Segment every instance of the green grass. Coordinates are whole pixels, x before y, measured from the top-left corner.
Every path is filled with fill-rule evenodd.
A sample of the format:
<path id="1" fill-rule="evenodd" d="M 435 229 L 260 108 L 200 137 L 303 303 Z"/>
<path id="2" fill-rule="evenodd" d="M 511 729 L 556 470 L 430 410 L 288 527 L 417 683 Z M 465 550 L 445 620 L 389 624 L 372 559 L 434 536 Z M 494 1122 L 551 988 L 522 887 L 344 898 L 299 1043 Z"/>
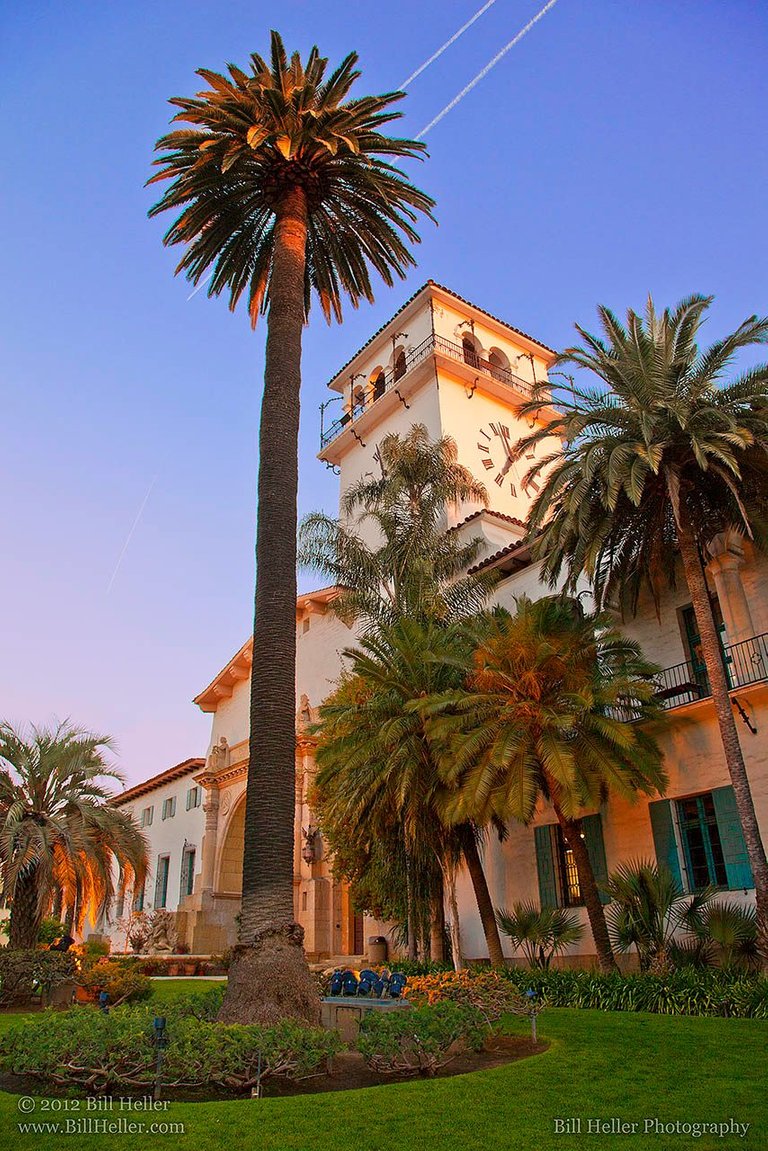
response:
<path id="1" fill-rule="evenodd" d="M 768 1147 L 768 1102 L 764 1088 L 764 1064 L 768 1027 L 765 1022 L 555 1009 L 539 1017 L 540 1034 L 552 1044 L 542 1056 L 472 1075 L 315 1096 L 220 1103 L 170 1104 L 166 1113 L 128 1118 L 184 1123 L 185 1136 L 144 1136 L 140 1141 L 143 1148 L 180 1146 L 185 1151 L 202 1151 L 227 1146 L 276 1151 L 486 1151 L 490 1148 L 500 1151 L 581 1151 L 679 1151 L 724 1151 L 737 1146 L 763 1151 Z M 747 1137 L 621 1135 L 588 1136 L 586 1119 L 616 1117 L 641 1122 L 645 1119 L 720 1122 L 732 1118 L 751 1125 Z M 62 1149 L 62 1135 L 17 1134 L 17 1097 L 0 1092 L 0 1148 Z M 154 1000 L 159 1007 L 190 988 L 210 985 L 197 980 L 155 984 Z M 554 1118 L 579 1116 L 584 1120 L 582 1136 L 555 1135 Z M 115 1135 L 76 1135 L 73 1145 L 80 1151 L 102 1150 Z M 509 1030 L 526 1033 L 527 1021 L 509 1020 Z M 63 1118 L 36 1113 L 36 1120 Z M 5 1015 L 0 1026 L 8 1026 L 14 1019 Z"/>

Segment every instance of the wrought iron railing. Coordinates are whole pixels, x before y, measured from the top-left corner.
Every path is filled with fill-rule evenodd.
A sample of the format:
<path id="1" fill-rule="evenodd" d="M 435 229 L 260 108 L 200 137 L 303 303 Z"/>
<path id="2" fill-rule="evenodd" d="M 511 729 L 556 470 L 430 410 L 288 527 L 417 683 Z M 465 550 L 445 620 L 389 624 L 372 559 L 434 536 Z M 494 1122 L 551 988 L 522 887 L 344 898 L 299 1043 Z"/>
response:
<path id="1" fill-rule="evenodd" d="M 657 689 L 654 697 L 666 711 L 712 696 L 711 689 L 706 669 L 702 661 L 688 660 L 662 670 L 656 678 Z M 734 644 L 724 645 L 723 656 L 730 690 L 736 690 L 768 679 L 768 632 Z M 631 700 L 613 710 L 614 717 L 630 723 L 640 717 L 640 712 Z"/>
<path id="2" fill-rule="evenodd" d="M 404 359 L 393 369 L 383 372 L 375 379 L 360 386 L 359 399 L 338 419 L 326 427 L 323 420 L 323 409 L 321 405 L 321 451 L 386 393 L 397 389 L 399 382 L 419 364 L 435 353 L 444 355 L 466 364 L 471 368 L 506 384 L 525 397 L 531 397 L 532 385 L 505 367 L 493 363 L 470 351 L 463 346 L 432 333 L 415 348 L 404 354 Z"/>

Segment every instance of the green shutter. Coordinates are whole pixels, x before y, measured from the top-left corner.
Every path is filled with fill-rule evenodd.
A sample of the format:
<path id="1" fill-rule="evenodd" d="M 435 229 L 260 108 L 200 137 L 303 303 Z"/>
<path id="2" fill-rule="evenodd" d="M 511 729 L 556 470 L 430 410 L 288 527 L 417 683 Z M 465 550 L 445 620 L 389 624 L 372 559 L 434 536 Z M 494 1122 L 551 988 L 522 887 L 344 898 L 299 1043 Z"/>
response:
<path id="1" fill-rule="evenodd" d="M 733 787 L 727 786 L 711 791 L 725 864 L 729 889 L 738 889 L 751 888 L 755 886 L 738 813 Z"/>
<path id="2" fill-rule="evenodd" d="M 541 908 L 553 908 L 558 906 L 552 834 L 553 827 L 549 825 L 535 827 L 534 832 L 540 900 Z"/>
<path id="3" fill-rule="evenodd" d="M 595 879 L 599 887 L 607 882 L 608 876 L 606 858 L 602 828 L 601 815 L 598 813 L 584 817 L 580 820 L 582 832 Z M 603 904 L 610 903 L 611 897 L 600 889 L 600 897 Z"/>
<path id="4" fill-rule="evenodd" d="M 671 803 L 668 799 L 649 803 L 648 807 L 654 842 L 656 857 L 659 864 L 666 864 L 677 882 L 682 886 L 682 877 L 674 828 Z"/>

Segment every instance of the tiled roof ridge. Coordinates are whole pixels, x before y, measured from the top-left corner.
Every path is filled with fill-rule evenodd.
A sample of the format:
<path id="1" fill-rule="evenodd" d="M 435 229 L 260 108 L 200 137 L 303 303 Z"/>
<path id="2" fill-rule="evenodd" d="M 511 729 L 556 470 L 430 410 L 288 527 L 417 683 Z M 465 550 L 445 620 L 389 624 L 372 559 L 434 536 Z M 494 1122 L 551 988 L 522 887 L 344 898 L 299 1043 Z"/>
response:
<path id="1" fill-rule="evenodd" d="M 430 278 L 416 290 L 354 353 L 334 374 L 325 386 L 329 386 L 373 341 L 423 292 L 430 287 L 436 288 L 446 293 L 462 303 L 489 317 L 489 318 L 553 354 L 557 354 L 554 350 L 535 337 L 518 328 L 485 309 L 481 307 L 444 285 Z"/>

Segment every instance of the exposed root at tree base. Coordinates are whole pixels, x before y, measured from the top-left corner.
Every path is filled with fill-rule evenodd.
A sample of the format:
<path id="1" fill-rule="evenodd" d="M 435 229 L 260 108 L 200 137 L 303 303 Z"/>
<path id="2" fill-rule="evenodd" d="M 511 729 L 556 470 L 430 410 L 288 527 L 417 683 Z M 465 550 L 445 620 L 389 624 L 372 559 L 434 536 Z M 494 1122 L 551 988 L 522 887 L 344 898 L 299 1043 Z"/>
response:
<path id="1" fill-rule="evenodd" d="M 239 944 L 233 949 L 226 995 L 218 1017 L 221 1022 L 234 1023 L 272 1025 L 287 1017 L 318 1025 L 320 1020 L 320 1002 L 317 984 L 309 969 L 302 945 L 304 931 L 296 924 L 286 924 L 263 930 L 258 934 L 250 946 Z"/>

